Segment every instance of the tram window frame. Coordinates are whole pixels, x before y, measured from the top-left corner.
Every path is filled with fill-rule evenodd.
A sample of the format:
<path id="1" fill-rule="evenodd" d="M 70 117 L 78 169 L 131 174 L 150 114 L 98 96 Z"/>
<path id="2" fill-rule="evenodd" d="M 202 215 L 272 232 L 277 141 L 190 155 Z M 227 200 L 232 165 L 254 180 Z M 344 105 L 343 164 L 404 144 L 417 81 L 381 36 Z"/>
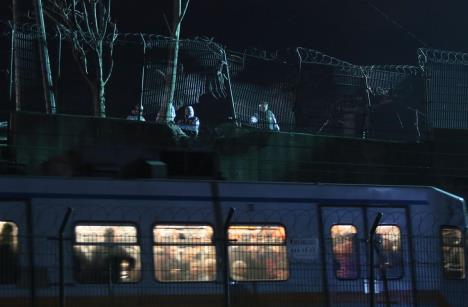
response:
<path id="1" fill-rule="evenodd" d="M 151 228 L 152 246 L 153 277 L 157 282 L 167 284 L 184 283 L 182 284 L 193 283 L 212 283 L 217 281 L 218 275 L 218 267 L 217 250 L 215 242 L 215 228 L 212 224 L 208 223 L 199 223 L 175 222 L 173 223 L 159 223 L 153 224 Z M 160 279 L 157 275 L 160 270 L 158 270 L 157 259 L 157 254 L 156 247 L 159 246 L 193 246 L 191 247 L 200 246 L 206 246 L 211 247 L 214 257 L 214 270 L 211 272 L 214 273 L 213 278 L 208 280 L 184 280 L 180 279 L 174 280 L 164 280 Z M 156 242 L 155 230 L 158 226 L 175 227 L 209 227 L 212 231 L 210 241 L 209 243 L 188 243 L 166 242 Z"/>
<path id="2" fill-rule="evenodd" d="M 289 259 L 289 255 L 287 247 L 287 228 L 284 224 L 276 223 L 260 223 L 256 224 L 252 223 L 236 223 L 229 226 L 227 230 L 228 242 L 228 253 L 229 275 L 230 279 L 236 282 L 285 282 L 289 280 L 291 276 L 290 264 Z M 282 279 L 265 279 L 257 278 L 237 279 L 233 278 L 232 269 L 232 265 L 236 262 L 232 263 L 231 251 L 234 246 L 278 246 L 282 247 L 283 251 L 281 254 L 284 256 L 284 262 L 287 268 L 275 268 L 278 270 L 286 270 L 286 277 Z M 235 227 L 279 227 L 283 229 L 284 233 L 284 238 L 283 242 L 279 243 L 232 243 L 234 242 L 230 237 L 229 230 Z"/>
<path id="3" fill-rule="evenodd" d="M 388 276 L 384 279 L 391 280 L 395 280 L 403 278 L 404 274 L 404 262 L 402 238 L 401 232 L 401 228 L 399 225 L 395 224 L 382 224 L 378 225 L 375 231 L 375 235 L 379 235 L 378 232 L 379 228 L 382 227 L 388 226 L 397 228 L 399 233 L 399 250 L 397 262 L 399 269 L 399 274 L 391 277 Z M 373 264 L 378 265 L 379 263 L 379 256 L 376 250 L 374 250 L 375 255 L 374 259 L 375 263 Z M 379 280 L 383 280 L 379 269 L 377 267 L 376 269 Z"/>
<path id="4" fill-rule="evenodd" d="M 137 256 L 136 261 L 136 268 L 139 264 L 138 274 L 136 279 L 129 281 L 112 281 L 112 284 L 120 284 L 124 285 L 131 284 L 135 284 L 141 282 L 143 275 L 142 247 L 141 245 L 140 230 L 138 224 L 130 222 L 98 221 L 77 221 L 73 226 L 73 237 L 72 252 L 73 258 L 72 262 L 73 268 L 73 276 L 74 280 L 81 284 L 90 284 L 101 285 L 109 283 L 109 278 L 106 282 L 101 282 L 81 280 L 77 276 L 75 269 L 76 264 L 75 261 L 76 252 L 75 249 L 78 246 L 106 246 L 106 243 L 102 242 L 79 242 L 77 239 L 77 226 L 106 227 L 133 227 L 136 233 L 135 238 L 135 242 L 130 242 L 114 243 L 114 245 L 121 247 L 129 247 L 138 248 L 134 254 Z"/>
<path id="5" fill-rule="evenodd" d="M 466 280 L 466 268 L 465 235 L 460 227 L 448 225 L 444 225 L 440 227 L 440 240 L 441 262 L 442 272 L 445 279 L 454 280 Z M 461 257 L 462 270 L 457 272 L 461 272 L 463 274 L 459 277 L 455 276 L 451 276 L 448 274 L 453 274 L 458 270 L 449 271 L 446 262 L 446 254 L 444 249 L 445 247 L 452 248 L 457 248 Z M 445 244 L 444 230 L 454 230 L 459 232 L 460 237 L 458 245 Z"/>
<path id="6" fill-rule="evenodd" d="M 359 229 L 356 225 L 347 223 L 349 224 L 335 224 L 331 225 L 330 229 L 331 247 L 332 248 L 333 266 L 334 274 L 336 279 L 345 281 L 356 280 L 360 279 L 361 273 L 361 265 L 360 252 L 359 239 L 358 235 L 359 233 Z M 338 262 L 335 251 L 333 247 L 335 238 L 333 236 L 332 229 L 337 226 L 352 226 L 356 231 L 352 239 L 352 243 L 354 247 L 353 259 L 355 257 L 354 274 L 352 277 L 342 277 L 338 276 L 338 272 L 340 268 L 337 267 Z"/>
<path id="7" fill-rule="evenodd" d="M 14 277 L 12 281 L 3 281 L 3 277 L 1 275 L 0 278 L 0 286 L 7 286 L 16 285 L 18 282 L 20 276 L 18 275 L 21 273 L 20 256 L 21 256 L 20 251 L 20 228 L 17 223 L 11 220 L 0 220 L 0 222 L 1 222 L 5 223 L 2 225 L 11 224 L 16 228 L 16 236 L 12 236 L 17 238 L 16 239 L 16 252 L 15 259 L 16 263 L 14 271 L 15 276 Z M 3 270 L 0 270 L 0 275 L 2 274 Z M 3 225 L 0 231 L 0 233 L 3 229 Z"/>

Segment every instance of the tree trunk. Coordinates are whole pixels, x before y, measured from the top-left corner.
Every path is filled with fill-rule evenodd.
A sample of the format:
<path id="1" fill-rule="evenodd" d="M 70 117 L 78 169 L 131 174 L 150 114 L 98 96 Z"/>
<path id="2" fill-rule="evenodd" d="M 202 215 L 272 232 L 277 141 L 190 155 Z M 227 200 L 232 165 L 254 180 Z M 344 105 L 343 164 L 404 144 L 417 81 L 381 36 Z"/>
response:
<path id="1" fill-rule="evenodd" d="M 36 18 L 36 23 L 39 29 L 38 39 L 39 43 L 39 51 L 40 55 L 43 86 L 44 93 L 46 105 L 46 114 L 56 114 L 56 105 L 54 92 L 52 79 L 52 75 L 50 65 L 49 55 L 46 36 L 45 25 L 44 21 L 42 0 L 35 0 Z"/>
<path id="2" fill-rule="evenodd" d="M 98 88 L 98 94 L 97 99 L 98 100 L 94 101 L 95 105 L 95 109 L 96 111 L 94 115 L 98 117 L 106 117 L 105 93 L 105 87 L 106 85 L 104 80 L 103 71 L 102 45 L 100 45 L 97 50 L 98 66 L 97 78 Z"/>
<path id="3" fill-rule="evenodd" d="M 174 0 L 174 18 L 173 28 L 174 32 L 173 37 L 173 42 L 171 42 L 169 50 L 168 63 L 166 74 L 166 78 L 164 96 L 163 103 L 157 115 L 156 122 L 166 124 L 171 121 L 173 121 L 174 114 L 174 106 L 173 106 L 175 94 L 177 76 L 178 60 L 179 49 L 180 29 L 181 23 L 179 19 L 182 13 L 181 10 L 181 0 Z"/>

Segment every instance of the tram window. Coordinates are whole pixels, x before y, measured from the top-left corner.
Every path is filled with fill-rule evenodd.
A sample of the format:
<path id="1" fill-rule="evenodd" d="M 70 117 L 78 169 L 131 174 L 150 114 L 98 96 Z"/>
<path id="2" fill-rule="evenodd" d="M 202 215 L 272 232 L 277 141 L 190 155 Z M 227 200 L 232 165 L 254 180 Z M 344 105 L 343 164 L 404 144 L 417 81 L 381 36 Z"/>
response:
<path id="1" fill-rule="evenodd" d="M 140 278 L 141 271 L 140 248 L 138 244 L 137 231 L 136 227 L 127 225 L 98 225 L 82 224 L 75 226 L 74 261 L 74 276 L 76 280 L 82 283 L 126 283 L 137 282 Z"/>
<path id="2" fill-rule="evenodd" d="M 376 228 L 375 236 L 376 235 L 376 247 L 375 251 L 376 255 L 375 259 L 377 267 L 377 277 L 380 279 L 394 279 L 401 278 L 403 273 L 403 262 L 401 244 L 401 235 L 400 228 L 395 225 L 381 225 Z"/>
<path id="3" fill-rule="evenodd" d="M 16 224 L 11 222 L 5 221 L 0 221 L 0 284 L 12 284 L 16 283 L 18 275 L 19 267 L 18 242 L 18 228 Z"/>
<path id="4" fill-rule="evenodd" d="M 442 243 L 443 267 L 444 272 L 444 276 L 449 279 L 465 279 L 465 258 L 462 233 L 458 228 L 450 227 L 445 227 L 441 229 Z"/>
<path id="5" fill-rule="evenodd" d="M 230 278 L 236 281 L 278 281 L 287 280 L 289 276 L 286 244 L 286 237 L 285 228 L 281 226 L 253 225 L 235 225 L 228 228 L 228 235 L 230 243 L 228 248 L 230 265 Z"/>
<path id="6" fill-rule="evenodd" d="M 335 225 L 331 227 L 332 248 L 334 260 L 335 274 L 338 279 L 357 279 L 359 276 L 359 260 L 357 240 L 357 228 L 352 225 Z"/>
<path id="7" fill-rule="evenodd" d="M 154 244 L 153 248 L 155 268 L 155 278 L 161 282 L 193 282 L 214 281 L 216 278 L 216 255 L 215 246 L 213 243 L 213 227 L 206 225 L 157 225 L 153 228 Z"/>

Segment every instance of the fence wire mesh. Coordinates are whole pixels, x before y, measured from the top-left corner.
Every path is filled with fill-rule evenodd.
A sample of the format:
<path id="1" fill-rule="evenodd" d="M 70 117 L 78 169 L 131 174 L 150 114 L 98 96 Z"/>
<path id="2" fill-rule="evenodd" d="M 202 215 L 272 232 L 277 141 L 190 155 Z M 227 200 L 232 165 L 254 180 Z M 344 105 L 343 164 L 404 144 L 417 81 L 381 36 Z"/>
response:
<path id="1" fill-rule="evenodd" d="M 174 104 L 177 119 L 183 118 L 184 106 L 193 105 L 202 126 L 214 127 L 235 118 L 242 125 L 260 128 L 251 118 L 259 111 L 259 102 L 267 101 L 281 131 L 383 139 L 416 142 L 427 138 L 430 128 L 467 128 L 468 119 L 462 102 L 467 93 L 462 84 L 465 78 L 466 54 L 432 49 L 419 49 L 418 54 L 420 66 L 390 65 L 359 66 L 307 48 L 301 48 L 273 54 L 251 50 L 239 53 L 228 51 L 208 38 L 181 39 Z M 140 103 L 144 106 L 143 116 L 152 122 L 167 96 L 166 81 L 170 74 L 168 60 L 174 41 L 160 35 L 123 33 L 118 36 L 115 49 L 115 69 L 107 89 L 107 112 L 109 117 L 126 118 L 133 106 Z M 4 29 L 1 39 L 13 38 L 13 44 L 3 44 L 8 50 L 1 51 L 14 57 L 13 70 L 3 69 L 14 78 L 5 78 L 4 89 L 15 88 L 16 108 L 28 111 L 44 111 L 44 103 L 36 28 L 26 24 Z M 52 29 L 47 33 L 59 113 L 90 115 L 92 108 L 91 95 L 74 62 L 67 37 Z M 2 110 L 12 110 L 14 103 L 2 105 Z M 265 130 L 271 130 L 271 125 L 263 125 Z"/>
<path id="2" fill-rule="evenodd" d="M 228 240 L 223 240 L 212 225 L 195 222 L 211 216 L 210 210 L 176 209 L 166 208 L 153 211 L 179 222 L 151 225 L 151 236 L 140 224 L 111 222 L 77 222 L 62 240 L 56 236 L 26 236 L 16 223 L 0 221 L 0 303 L 5 306 L 60 306 L 59 296 L 62 288 L 66 306 L 189 306 L 224 306 L 229 292 L 229 306 L 389 306 L 464 306 L 466 298 L 466 258 L 462 232 L 454 227 L 443 228 L 440 236 L 408 236 L 396 223 L 378 226 L 373 242 L 373 263 L 369 263 L 370 242 L 360 230 L 344 223 L 347 215 L 333 213 L 322 217 L 325 224 L 332 218 L 338 218 L 330 229 L 325 229 L 321 238 L 301 236 L 306 226 L 310 227 L 317 216 L 308 210 L 260 210 L 256 212 L 240 209 L 239 214 L 251 216 L 240 224 L 235 223 L 227 229 Z M 144 214 L 138 210 L 130 212 L 126 206 L 108 212 L 97 209 L 93 217 L 102 221 L 105 216 L 114 218 L 122 211 L 129 220 Z M 51 207 L 37 217 L 50 216 L 50 227 L 61 224 L 60 213 L 54 220 Z M 302 251 L 297 243 L 301 240 L 308 243 L 308 248 Z M 369 282 L 370 270 L 373 270 L 374 282 Z M 179 217 L 191 215 L 183 224 Z M 64 243 L 61 263 L 60 242 Z"/>

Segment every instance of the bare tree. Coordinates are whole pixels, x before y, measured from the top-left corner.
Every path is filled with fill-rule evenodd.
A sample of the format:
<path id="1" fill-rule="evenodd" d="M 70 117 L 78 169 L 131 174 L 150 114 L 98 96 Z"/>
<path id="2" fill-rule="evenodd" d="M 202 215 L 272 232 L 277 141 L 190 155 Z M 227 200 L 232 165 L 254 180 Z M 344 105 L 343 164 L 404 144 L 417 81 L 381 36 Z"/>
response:
<path id="1" fill-rule="evenodd" d="M 182 0 L 174 0 L 174 14 L 172 27 L 166 20 L 172 40 L 170 44 L 167 69 L 165 76 L 166 79 L 163 103 L 157 115 L 156 122 L 165 124 L 169 124 L 173 119 L 175 115 L 174 112 L 174 108 L 173 104 L 174 100 L 177 76 L 178 59 L 179 51 L 180 33 L 181 25 L 187 11 L 190 1 L 191 0 L 186 0 L 182 9 Z M 183 134 L 182 130 L 177 132 Z"/>
<path id="2" fill-rule="evenodd" d="M 114 64 L 113 57 L 114 45 L 118 35 L 116 25 L 111 19 L 111 4 L 112 0 L 45 0 L 44 12 L 54 22 L 58 25 L 60 29 L 70 41 L 72 45 L 73 55 L 83 76 L 90 87 L 93 98 L 93 111 L 95 116 L 106 117 L 105 88 L 111 76 Z"/>

